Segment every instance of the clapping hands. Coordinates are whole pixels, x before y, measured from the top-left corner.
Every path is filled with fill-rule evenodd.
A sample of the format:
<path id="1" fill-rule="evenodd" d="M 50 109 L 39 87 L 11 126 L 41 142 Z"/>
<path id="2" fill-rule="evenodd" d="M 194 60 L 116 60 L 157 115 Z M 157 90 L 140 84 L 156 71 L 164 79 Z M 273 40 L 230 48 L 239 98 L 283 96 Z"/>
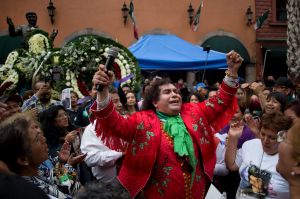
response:
<path id="1" fill-rule="evenodd" d="M 82 154 L 75 156 L 75 155 L 73 152 L 71 155 L 71 147 L 68 142 L 65 142 L 62 146 L 60 151 L 59 152 L 59 157 L 60 161 L 65 162 L 69 164 L 74 167 L 75 166 L 79 163 L 83 161 L 87 154 Z"/>

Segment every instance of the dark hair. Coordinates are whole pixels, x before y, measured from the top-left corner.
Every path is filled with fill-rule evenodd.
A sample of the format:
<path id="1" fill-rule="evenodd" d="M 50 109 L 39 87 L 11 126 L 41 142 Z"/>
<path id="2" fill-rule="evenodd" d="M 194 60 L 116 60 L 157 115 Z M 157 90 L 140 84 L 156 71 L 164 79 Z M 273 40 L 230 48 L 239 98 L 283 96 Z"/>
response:
<path id="1" fill-rule="evenodd" d="M 39 117 L 40 119 L 41 125 L 44 132 L 44 136 L 46 137 L 48 146 L 51 150 L 52 147 L 57 147 L 59 144 L 59 140 L 60 138 L 65 136 L 67 132 L 73 130 L 73 127 L 70 121 L 70 118 L 68 118 L 69 122 L 69 125 L 66 130 L 55 125 L 55 118 L 57 117 L 59 110 L 63 110 L 67 113 L 66 109 L 61 105 L 54 105 L 56 106 L 52 106 L 48 109 L 42 112 Z"/>
<path id="2" fill-rule="evenodd" d="M 28 99 L 34 95 L 34 91 L 32 90 L 28 90 L 24 92 L 23 95 L 23 99 L 24 101 Z"/>
<path id="3" fill-rule="evenodd" d="M 29 126 L 31 121 L 35 121 L 31 114 L 27 113 L 17 113 L 12 116 L 4 120 L 0 125 L 0 160 L 6 163 L 8 167 L 12 172 L 19 173 L 22 167 L 22 166 L 17 163 L 18 158 L 30 153 L 30 148 L 28 138 L 28 134 Z"/>
<path id="4" fill-rule="evenodd" d="M 74 94 L 79 100 L 79 97 L 77 93 L 78 92 L 72 91 L 69 93 Z"/>
<path id="5" fill-rule="evenodd" d="M 287 99 L 286 95 L 282 94 L 284 93 L 278 92 L 272 92 L 267 96 L 267 100 L 271 98 L 273 98 L 278 101 L 281 105 L 281 112 L 284 112 L 286 104 L 287 104 Z"/>
<path id="6" fill-rule="evenodd" d="M 292 123 L 292 120 L 284 115 L 282 112 L 277 111 L 271 114 L 268 114 L 266 113 L 262 115 L 261 120 L 261 127 L 265 129 L 269 129 L 273 130 L 277 132 L 283 130 L 287 130 L 291 127 Z"/>
<path id="7" fill-rule="evenodd" d="M 126 100 L 126 104 L 124 108 L 128 111 L 127 102 L 127 94 L 132 93 L 134 96 L 136 100 L 136 102 L 135 106 L 134 106 L 136 111 L 138 111 L 139 110 L 138 105 L 138 100 L 136 96 L 136 93 L 135 92 L 130 90 L 131 91 L 129 91 L 125 94 Z"/>
<path id="8" fill-rule="evenodd" d="M 169 84 L 173 84 L 173 82 L 168 78 L 160 78 L 162 79 L 157 78 L 157 79 L 153 81 L 149 88 L 146 89 L 145 95 L 142 106 L 142 110 L 151 110 L 155 111 L 156 109 L 153 104 L 153 102 L 155 102 L 159 101 L 160 92 L 160 88 L 159 87 L 163 85 Z"/>
<path id="9" fill-rule="evenodd" d="M 129 199 L 130 197 L 129 193 L 128 193 L 124 187 L 118 183 L 117 185 L 113 185 L 112 183 L 108 184 L 109 183 L 93 182 L 92 183 L 86 184 L 83 189 L 76 194 L 74 198 L 77 199 L 95 199 L 99 198 L 104 199 Z"/>
<path id="10" fill-rule="evenodd" d="M 204 99 L 200 94 L 199 92 L 192 92 L 194 93 L 190 93 L 187 99 L 187 102 L 190 102 L 192 96 L 194 95 L 199 101 L 200 102 L 204 101 Z"/>
<path id="11" fill-rule="evenodd" d="M 300 102 L 299 100 L 295 100 L 291 102 L 286 106 L 285 110 L 288 110 L 289 109 L 293 111 L 297 117 L 300 117 Z"/>

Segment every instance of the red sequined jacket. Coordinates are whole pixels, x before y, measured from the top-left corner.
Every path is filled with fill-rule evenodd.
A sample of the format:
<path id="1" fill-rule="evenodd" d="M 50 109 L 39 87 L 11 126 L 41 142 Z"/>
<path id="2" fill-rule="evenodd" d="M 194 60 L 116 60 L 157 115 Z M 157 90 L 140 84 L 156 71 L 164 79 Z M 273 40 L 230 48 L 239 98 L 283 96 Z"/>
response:
<path id="1" fill-rule="evenodd" d="M 94 116 L 97 120 L 96 130 L 98 134 L 105 132 L 105 134 L 112 134 L 129 142 L 129 145 L 118 177 L 121 183 L 129 192 L 131 197 L 135 197 L 145 186 L 150 177 L 153 168 L 155 163 L 162 135 L 161 124 L 159 119 L 153 110 L 137 112 L 128 118 L 124 118 L 116 112 L 113 103 L 111 102 L 102 110 L 97 112 L 97 104 L 93 104 L 91 108 Z M 203 102 L 195 104 L 189 103 L 183 104 L 180 114 L 185 124 L 188 131 L 193 139 L 196 140 L 196 146 L 201 152 L 204 171 L 205 175 L 210 179 L 212 178 L 216 160 L 215 153 L 215 148 L 213 131 L 215 132 L 219 130 L 227 124 L 237 109 L 235 97 L 236 88 L 229 87 L 223 82 L 216 96 L 213 97 Z M 201 158 L 195 157 L 199 160 Z"/>

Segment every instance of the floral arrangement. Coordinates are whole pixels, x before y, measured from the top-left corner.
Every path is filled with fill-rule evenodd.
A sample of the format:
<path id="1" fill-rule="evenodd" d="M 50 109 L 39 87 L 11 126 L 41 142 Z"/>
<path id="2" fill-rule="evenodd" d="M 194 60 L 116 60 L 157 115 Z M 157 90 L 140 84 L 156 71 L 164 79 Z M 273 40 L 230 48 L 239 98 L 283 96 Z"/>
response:
<path id="1" fill-rule="evenodd" d="M 9 82 L 13 83 L 7 88 L 5 88 L 7 94 L 8 93 L 12 92 L 16 89 L 21 90 L 23 86 L 31 87 L 31 80 L 36 78 L 49 79 L 51 75 L 51 70 L 52 64 L 47 60 L 50 58 L 51 52 L 50 50 L 51 44 L 43 31 L 39 30 L 37 31 L 31 31 L 37 33 L 31 35 L 26 43 L 27 48 L 21 49 L 16 50 L 11 52 L 8 56 L 4 65 L 0 69 L 0 81 L 1 83 L 0 88 Z"/>
<path id="2" fill-rule="evenodd" d="M 110 47 L 114 46 L 119 48 L 119 53 L 117 58 L 115 58 L 113 70 L 115 74 L 116 80 L 119 80 L 121 85 L 126 84 L 133 90 L 137 90 L 139 85 L 140 77 L 140 69 L 138 68 L 136 60 L 130 52 L 124 47 L 110 39 L 105 39 L 105 41 L 102 37 L 92 36 L 88 36 L 80 37 L 69 43 L 61 49 L 60 62 L 60 66 L 66 70 L 66 78 L 65 86 L 71 86 L 77 90 L 75 85 L 76 83 L 75 79 L 78 80 L 84 80 L 84 84 L 90 84 L 89 80 L 91 80 L 94 73 L 98 68 L 99 64 L 105 64 L 108 55 L 107 53 Z M 79 89 L 81 91 L 84 89 L 80 86 Z"/>
<path id="3" fill-rule="evenodd" d="M 138 91 L 140 80 L 140 70 L 134 57 L 126 48 L 113 40 L 91 35 L 79 37 L 69 43 L 61 49 L 52 49 L 52 41 L 48 39 L 48 34 L 41 30 L 33 30 L 27 38 L 26 48 L 17 50 L 10 53 L 5 63 L 0 69 L 0 88 L 9 82 L 13 83 L 5 90 L 9 92 L 15 89 L 21 90 L 24 85 L 30 85 L 36 79 L 54 80 L 53 74 L 59 68 L 60 79 L 54 81 L 54 89 L 59 92 L 67 87 L 71 87 L 81 97 L 88 95 L 87 85 L 91 85 L 92 76 L 97 69 L 100 63 L 105 64 L 107 57 L 109 48 L 113 46 L 119 48 L 119 52 L 118 56 L 114 61 L 113 70 L 116 78 L 116 82 L 121 85 L 126 84 L 130 86 L 133 91 Z"/>

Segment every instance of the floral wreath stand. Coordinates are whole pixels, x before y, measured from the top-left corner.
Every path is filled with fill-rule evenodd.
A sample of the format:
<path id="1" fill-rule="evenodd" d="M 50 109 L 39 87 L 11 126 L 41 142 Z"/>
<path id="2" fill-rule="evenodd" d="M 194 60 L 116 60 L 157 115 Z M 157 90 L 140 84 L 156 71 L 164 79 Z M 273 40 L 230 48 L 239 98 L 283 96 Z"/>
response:
<path id="1" fill-rule="evenodd" d="M 32 83 L 38 80 L 43 80 L 53 82 L 52 87 L 59 94 L 64 88 L 70 88 L 78 94 L 80 98 L 89 95 L 88 89 L 91 85 L 92 76 L 98 69 L 99 64 L 105 64 L 108 55 L 107 53 L 110 47 L 117 47 L 119 50 L 118 56 L 114 59 L 113 70 L 116 80 L 115 85 L 127 85 L 135 92 L 139 91 L 140 77 L 140 69 L 137 63 L 136 59 L 128 49 L 120 44 L 110 39 L 92 35 L 88 35 L 77 37 L 62 48 L 52 48 L 52 42 L 48 37 L 48 33 L 41 30 L 33 30 L 26 39 L 27 48 L 14 50 L 8 56 L 5 63 L 0 69 L 0 94 L 7 94 L 16 91 L 21 93 L 31 87 Z"/>

